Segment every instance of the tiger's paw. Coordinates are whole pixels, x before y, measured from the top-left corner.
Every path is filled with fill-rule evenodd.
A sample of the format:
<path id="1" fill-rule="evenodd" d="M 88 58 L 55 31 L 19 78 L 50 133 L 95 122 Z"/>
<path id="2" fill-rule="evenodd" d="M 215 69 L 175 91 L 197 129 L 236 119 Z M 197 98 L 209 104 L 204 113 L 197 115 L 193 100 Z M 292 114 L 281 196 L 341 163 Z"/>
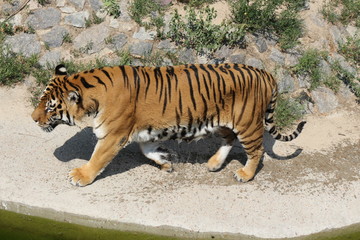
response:
<path id="1" fill-rule="evenodd" d="M 207 169 L 212 172 L 218 171 L 221 167 L 222 165 L 223 164 L 216 159 L 217 158 L 212 157 L 208 160 L 207 165 Z"/>
<path id="2" fill-rule="evenodd" d="M 167 163 L 162 164 L 160 167 L 161 170 L 169 173 L 173 172 L 173 170 L 171 162 L 167 162 Z"/>
<path id="3" fill-rule="evenodd" d="M 243 182 L 244 183 L 249 181 L 253 179 L 254 175 L 255 174 L 249 173 L 247 173 L 244 168 L 240 168 L 242 169 L 237 170 L 234 174 L 235 179 L 240 182 Z"/>
<path id="4" fill-rule="evenodd" d="M 94 180 L 96 176 L 95 177 L 91 174 L 89 174 L 89 170 L 86 164 L 82 166 L 83 167 L 73 169 L 69 172 L 69 176 L 71 184 L 75 186 L 85 186 L 92 183 Z"/>

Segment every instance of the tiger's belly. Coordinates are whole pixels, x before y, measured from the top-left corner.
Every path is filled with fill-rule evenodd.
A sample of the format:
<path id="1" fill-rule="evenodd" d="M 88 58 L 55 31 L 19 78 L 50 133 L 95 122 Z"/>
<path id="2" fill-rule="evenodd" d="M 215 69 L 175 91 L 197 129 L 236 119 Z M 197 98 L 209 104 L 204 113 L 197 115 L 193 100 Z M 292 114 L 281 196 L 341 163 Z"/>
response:
<path id="1" fill-rule="evenodd" d="M 152 127 L 136 132 L 132 135 L 131 141 L 140 142 L 150 142 L 161 141 L 172 140 L 185 141 L 189 142 L 194 140 L 198 140 L 205 137 L 217 132 L 220 127 L 216 126 L 213 127 L 209 126 L 199 126 L 190 128 L 190 129 L 186 126 L 175 126 L 171 127 L 162 129 L 152 129 Z"/>

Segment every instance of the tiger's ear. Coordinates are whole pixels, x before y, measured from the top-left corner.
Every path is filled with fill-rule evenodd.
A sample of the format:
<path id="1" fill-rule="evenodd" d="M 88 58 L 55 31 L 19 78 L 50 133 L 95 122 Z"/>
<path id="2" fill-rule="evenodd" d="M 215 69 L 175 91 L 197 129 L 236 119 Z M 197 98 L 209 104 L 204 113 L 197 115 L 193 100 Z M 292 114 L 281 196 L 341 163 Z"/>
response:
<path id="1" fill-rule="evenodd" d="M 68 100 L 73 103 L 78 103 L 80 101 L 80 97 L 79 93 L 75 91 L 72 91 L 68 93 Z"/>
<path id="2" fill-rule="evenodd" d="M 61 65 L 56 66 L 55 71 L 55 75 L 67 75 L 67 71 L 65 66 L 63 64 L 59 64 Z"/>

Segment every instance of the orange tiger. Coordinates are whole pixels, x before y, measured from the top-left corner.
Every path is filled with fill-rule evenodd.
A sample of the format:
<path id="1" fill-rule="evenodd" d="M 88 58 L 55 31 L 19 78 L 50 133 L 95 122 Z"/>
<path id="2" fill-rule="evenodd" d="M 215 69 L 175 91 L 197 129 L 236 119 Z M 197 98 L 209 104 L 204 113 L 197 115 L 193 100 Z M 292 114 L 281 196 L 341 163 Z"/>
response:
<path id="1" fill-rule="evenodd" d="M 118 66 L 93 69 L 68 76 L 64 65 L 57 66 L 53 77 L 44 91 L 39 104 L 32 114 L 33 119 L 45 132 L 50 132 L 59 124 L 74 125 L 86 116 L 91 116 L 93 130 L 98 140 L 90 160 L 79 168 L 73 169 L 69 174 L 72 184 L 82 186 L 91 184 L 121 149 L 131 142 L 138 142 L 144 155 L 158 164 L 162 169 L 171 173 L 174 155 L 159 144 L 163 141 L 172 139 L 191 141 L 215 133 L 223 138 L 223 143 L 216 153 L 207 161 L 208 171 L 216 171 L 222 166 L 236 139 L 240 141 L 247 155 L 246 165 L 235 172 L 234 176 L 238 181 L 247 182 L 253 178 L 263 153 L 263 134 L 265 129 L 276 139 L 282 141 L 290 141 L 297 137 L 302 130 L 305 122 L 300 122 L 292 135 L 285 136 L 279 133 L 273 121 L 273 116 L 278 93 L 277 84 L 272 75 L 263 70 L 246 65 L 226 64 L 191 64 L 175 66 L 154 67 L 134 66 Z"/>

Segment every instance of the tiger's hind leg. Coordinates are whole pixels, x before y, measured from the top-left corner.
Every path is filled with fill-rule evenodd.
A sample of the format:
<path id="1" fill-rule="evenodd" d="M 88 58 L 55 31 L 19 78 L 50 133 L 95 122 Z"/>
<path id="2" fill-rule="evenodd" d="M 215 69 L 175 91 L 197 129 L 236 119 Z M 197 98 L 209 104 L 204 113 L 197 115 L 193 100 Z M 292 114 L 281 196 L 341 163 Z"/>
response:
<path id="1" fill-rule="evenodd" d="M 247 161 L 244 167 L 239 169 L 235 172 L 234 176 L 238 181 L 242 182 L 246 182 L 253 179 L 259 164 L 264 152 L 263 141 L 263 137 L 264 129 L 262 124 L 257 126 L 254 132 L 245 131 L 244 133 L 238 135 L 238 138 L 244 149 L 247 155 Z"/>
<path id="2" fill-rule="evenodd" d="M 160 146 L 158 142 L 147 142 L 143 143 L 140 143 L 140 148 L 144 155 L 148 158 L 152 160 L 160 166 L 161 170 L 168 172 L 172 172 L 173 170 L 171 161 L 177 158 L 176 154 L 172 153 L 167 149 Z"/>
<path id="3" fill-rule="evenodd" d="M 218 132 L 217 133 L 219 136 L 223 138 L 222 146 L 221 146 L 215 154 L 209 159 L 207 163 L 207 167 L 209 171 L 216 171 L 220 169 L 229 153 L 232 148 L 235 138 L 236 140 L 236 136 L 235 134 L 231 129 L 227 128 L 223 127 L 225 128 L 220 128 Z"/>

